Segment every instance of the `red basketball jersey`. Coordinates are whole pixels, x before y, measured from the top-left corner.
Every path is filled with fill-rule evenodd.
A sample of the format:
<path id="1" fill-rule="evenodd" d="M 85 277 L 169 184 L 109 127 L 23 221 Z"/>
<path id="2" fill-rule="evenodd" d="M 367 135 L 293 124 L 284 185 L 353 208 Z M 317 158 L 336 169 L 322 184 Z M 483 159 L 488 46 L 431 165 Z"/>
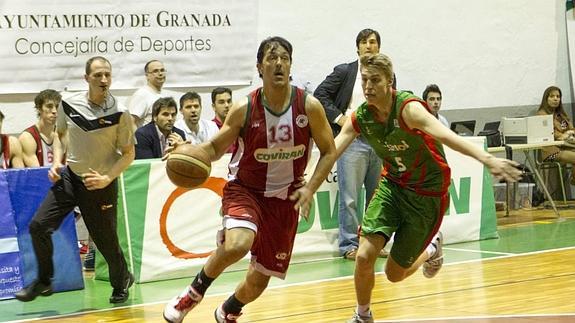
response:
<path id="1" fill-rule="evenodd" d="M 285 200 L 293 190 L 293 185 L 303 175 L 311 153 L 312 141 L 308 118 L 305 111 L 305 91 L 292 86 L 292 93 L 289 105 L 280 113 L 275 113 L 268 108 L 262 96 L 262 88 L 257 89 L 248 95 L 248 105 L 246 122 L 242 130 L 242 134 L 238 141 L 238 150 L 233 157 L 241 156 L 237 167 L 230 167 L 230 175 L 231 179 L 248 188 L 267 197 L 276 197 Z"/>
<path id="2" fill-rule="evenodd" d="M 0 134 L 0 169 L 7 169 L 11 167 L 10 158 L 11 157 L 10 152 L 10 147 L 9 136 L 7 135 Z"/>

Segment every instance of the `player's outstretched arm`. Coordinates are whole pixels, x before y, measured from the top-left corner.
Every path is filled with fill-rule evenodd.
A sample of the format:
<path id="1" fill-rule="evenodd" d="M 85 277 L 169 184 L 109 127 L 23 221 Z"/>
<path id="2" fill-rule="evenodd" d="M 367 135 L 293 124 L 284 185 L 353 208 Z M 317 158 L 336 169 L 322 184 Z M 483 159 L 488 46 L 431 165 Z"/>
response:
<path id="1" fill-rule="evenodd" d="M 492 175 L 499 179 L 503 179 L 509 182 L 518 181 L 521 177 L 522 173 L 518 168 L 518 163 L 514 161 L 494 157 L 494 156 L 472 144 L 462 137 L 456 134 L 441 124 L 441 122 L 428 112 L 422 104 L 416 101 L 409 102 L 402 112 L 402 117 L 407 126 L 413 129 L 418 129 L 430 135 L 442 143 L 454 150 L 476 159 L 485 165 L 490 171 Z"/>

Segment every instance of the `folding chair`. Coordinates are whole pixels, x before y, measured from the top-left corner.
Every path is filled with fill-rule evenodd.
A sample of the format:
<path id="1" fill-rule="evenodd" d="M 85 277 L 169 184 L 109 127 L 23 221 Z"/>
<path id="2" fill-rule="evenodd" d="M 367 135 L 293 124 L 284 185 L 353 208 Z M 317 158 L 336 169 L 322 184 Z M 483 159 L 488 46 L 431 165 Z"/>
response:
<path id="1" fill-rule="evenodd" d="M 549 188 L 549 177 L 548 175 L 550 170 L 556 169 L 558 174 L 564 204 L 567 204 L 567 200 L 565 186 L 564 182 L 565 180 L 563 174 L 564 174 L 564 170 L 567 171 L 572 168 L 572 165 L 562 163 L 558 161 L 543 161 L 542 156 L 541 150 L 535 150 L 536 159 L 535 157 L 536 165 L 542 176 L 544 181 L 544 185 L 545 185 Z M 545 172 L 541 172 L 542 170 L 546 170 Z"/>

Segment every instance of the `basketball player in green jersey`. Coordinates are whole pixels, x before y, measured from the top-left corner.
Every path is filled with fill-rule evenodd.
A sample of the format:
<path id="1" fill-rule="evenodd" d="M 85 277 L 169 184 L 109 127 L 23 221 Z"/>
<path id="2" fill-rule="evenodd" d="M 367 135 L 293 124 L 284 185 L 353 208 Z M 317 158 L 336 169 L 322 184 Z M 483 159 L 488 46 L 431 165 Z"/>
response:
<path id="1" fill-rule="evenodd" d="M 360 240 L 354 276 L 357 301 L 357 308 L 350 322 L 374 322 L 370 308 L 371 294 L 374 284 L 374 265 L 380 251 L 395 232 L 394 243 L 387 261 L 385 271 L 387 279 L 392 282 L 399 282 L 411 275 L 423 264 L 423 275 L 430 278 L 436 275 L 443 263 L 442 250 L 442 236 L 439 229 L 449 202 L 450 169 L 445 158 L 442 144 L 476 159 L 485 165 L 495 177 L 512 182 L 518 180 L 521 174 L 513 161 L 497 158 L 475 146 L 442 125 L 432 114 L 424 101 L 409 93 L 392 89 L 393 69 L 390 59 L 382 53 L 361 57 L 361 70 L 362 87 L 366 100 L 345 123 L 340 134 L 335 138 L 338 157 L 359 134 L 364 136 L 383 162 L 382 179 L 363 217 Z"/>

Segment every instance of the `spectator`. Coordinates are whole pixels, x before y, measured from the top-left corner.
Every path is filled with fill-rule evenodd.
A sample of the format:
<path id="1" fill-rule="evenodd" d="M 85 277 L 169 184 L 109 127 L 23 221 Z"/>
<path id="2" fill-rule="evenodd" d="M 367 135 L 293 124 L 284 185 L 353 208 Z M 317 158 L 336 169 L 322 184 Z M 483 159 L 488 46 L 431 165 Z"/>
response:
<path id="1" fill-rule="evenodd" d="M 15 137 L 4 134 L 2 134 L 2 126 L 5 116 L 0 110 L 0 169 L 17 168 L 23 168 L 24 164 L 22 154 L 22 148 L 18 139 Z"/>
<path id="2" fill-rule="evenodd" d="M 136 127 L 140 127 L 152 121 L 152 106 L 156 100 L 162 97 L 173 96 L 162 88 L 166 80 L 167 71 L 161 61 L 157 60 L 152 60 L 147 62 L 144 69 L 147 82 L 147 84 L 136 91 L 128 101 L 128 108 L 134 120 Z"/>
<path id="3" fill-rule="evenodd" d="M 166 153 L 170 151 L 174 144 L 180 144 L 184 142 L 185 134 L 182 130 L 174 127 L 175 120 L 177 115 L 177 104 L 174 99 L 170 97 L 157 99 L 153 106 L 152 114 L 153 121 L 136 130 L 135 134 L 137 142 L 135 148 L 136 159 L 141 159 L 160 158 Z"/>
<path id="4" fill-rule="evenodd" d="M 207 141 L 215 135 L 218 131 L 218 127 L 215 122 L 209 120 L 201 119 L 202 106 L 201 103 L 201 98 L 199 94 L 195 92 L 188 92 L 180 97 L 180 111 L 184 119 L 176 121 L 175 126 L 180 129 L 184 130 L 186 136 L 185 140 L 193 144 L 199 144 Z"/>
<path id="5" fill-rule="evenodd" d="M 444 125 L 449 128 L 449 121 L 442 115 L 438 113 L 441 107 L 442 101 L 442 94 L 440 88 L 435 84 L 429 84 L 425 89 L 422 95 L 423 100 L 426 101 L 427 105 L 431 110 L 430 112 Z"/>
<path id="6" fill-rule="evenodd" d="M 218 129 L 221 128 L 230 108 L 231 108 L 232 104 L 232 92 L 229 88 L 221 87 L 217 87 L 211 92 L 212 107 L 214 111 L 215 115 L 214 119 L 211 121 L 215 122 L 218 127 Z"/>
<path id="7" fill-rule="evenodd" d="M 58 135 L 54 139 L 54 161 L 47 175 L 54 184 L 37 210 L 29 226 L 30 233 L 38 266 L 37 277 L 33 282 L 15 294 L 16 299 L 26 302 L 34 300 L 39 295 L 47 296 L 52 294 L 51 280 L 54 274 L 52 233 L 56 231 L 67 215 L 78 205 L 89 233 L 98 249 L 108 264 L 109 277 L 113 290 L 109 303 L 124 303 L 129 295 L 128 289 L 134 282 L 119 244 L 117 233 L 117 203 L 118 199 L 117 178 L 130 164 L 134 158 L 134 137 L 132 120 L 128 110 L 119 104 L 109 91 L 112 81 L 112 66 L 106 58 L 99 56 L 89 58 L 85 66 L 85 79 L 89 87 L 87 92 L 77 92 L 64 97 L 58 109 L 57 128 Z M 67 158 L 67 166 L 63 169 L 61 161 L 63 152 L 61 143 L 68 145 Z"/>
<path id="8" fill-rule="evenodd" d="M 382 167 L 381 161 L 374 151 L 365 140 L 364 136 L 359 136 L 340 157 L 337 162 L 338 186 L 340 195 L 339 200 L 339 252 L 346 259 L 354 260 L 357 252 L 359 241 L 357 233 L 361 214 L 363 210 L 358 210 L 360 197 L 362 193 L 362 186 L 365 186 L 366 196 L 366 207 L 377 186 Z M 361 87 L 361 78 L 358 60 L 352 62 L 338 65 L 315 90 L 314 96 L 318 98 L 322 104 L 330 121 L 334 136 L 338 134 L 342 126 L 356 108 L 365 101 Z M 357 34 L 356 41 L 357 56 L 379 53 L 381 43 L 379 33 L 371 29 L 364 29 Z M 387 256 L 386 250 L 382 250 L 381 256 Z M 395 76 L 392 86 L 395 90 Z"/>
<path id="9" fill-rule="evenodd" d="M 61 95 L 56 91 L 51 89 L 47 89 L 40 92 L 34 99 L 36 112 L 38 119 L 37 123 L 27 128 L 20 134 L 19 139 L 22 146 L 24 163 L 28 167 L 33 167 L 48 166 L 52 165 L 53 159 L 53 145 L 54 139 L 57 135 L 55 128 L 57 114 L 57 110 L 61 100 Z M 65 164 L 65 155 L 61 162 Z"/>
<path id="10" fill-rule="evenodd" d="M 572 122 L 567 115 L 562 105 L 562 94 L 561 89 L 555 86 L 549 86 L 544 92 L 540 106 L 537 112 L 538 115 L 553 115 L 554 131 L 554 136 L 555 140 L 566 141 L 575 145 L 575 129 Z M 542 148 L 542 157 L 545 162 L 557 161 L 565 163 L 575 164 L 575 149 L 566 147 L 562 148 L 555 146 L 551 146 Z M 571 175 L 571 184 L 575 186 L 575 170 Z"/>
<path id="11" fill-rule="evenodd" d="M 213 120 L 220 130 L 221 128 L 230 108 L 231 108 L 232 104 L 232 93 L 231 89 L 223 87 L 218 87 L 213 90 L 211 96 L 212 102 L 212 106 L 214 110 L 215 116 Z M 237 149 L 237 141 L 227 149 L 226 153 L 234 153 Z"/>

